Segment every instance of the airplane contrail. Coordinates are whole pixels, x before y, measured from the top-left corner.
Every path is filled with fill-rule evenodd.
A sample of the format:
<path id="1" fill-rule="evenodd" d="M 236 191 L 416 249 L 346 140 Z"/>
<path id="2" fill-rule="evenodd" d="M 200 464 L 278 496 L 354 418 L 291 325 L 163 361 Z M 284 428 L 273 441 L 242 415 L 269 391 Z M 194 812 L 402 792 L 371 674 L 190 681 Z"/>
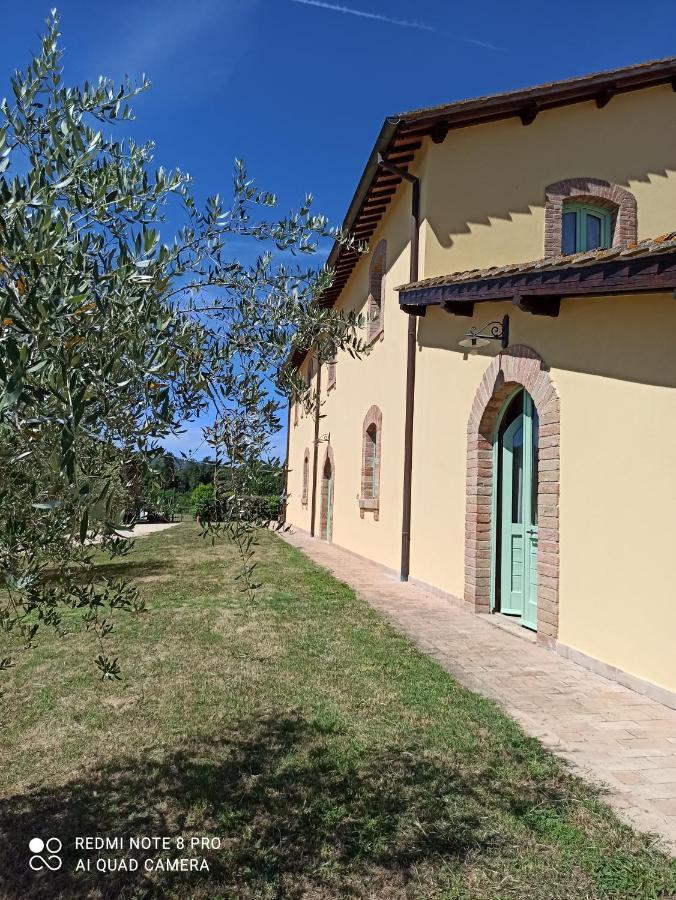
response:
<path id="1" fill-rule="evenodd" d="M 433 32 L 440 32 L 437 28 L 427 23 L 401 19 L 377 13 L 357 9 L 338 4 L 330 3 L 323 0 L 291 0 L 291 2 L 307 5 L 340 13 L 378 21 L 398 26 Z M 473 45 L 493 50 L 498 49 L 494 44 L 464 36 L 450 35 L 457 40 Z"/>

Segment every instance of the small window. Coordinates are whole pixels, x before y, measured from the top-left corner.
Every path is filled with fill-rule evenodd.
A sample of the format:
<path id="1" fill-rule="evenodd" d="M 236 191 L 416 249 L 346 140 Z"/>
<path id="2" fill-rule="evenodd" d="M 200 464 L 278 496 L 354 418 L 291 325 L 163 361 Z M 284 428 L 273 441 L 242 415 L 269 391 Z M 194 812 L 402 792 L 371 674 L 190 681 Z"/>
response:
<path id="1" fill-rule="evenodd" d="M 293 401 L 294 419 L 294 427 L 298 425 L 299 419 L 299 408 L 300 404 L 299 403 L 298 398 L 294 397 L 292 403 Z"/>
<path id="2" fill-rule="evenodd" d="M 369 427 L 366 432 L 365 469 L 365 490 L 364 495 L 366 499 L 376 499 L 378 495 L 378 490 L 376 478 L 377 468 L 378 433 L 376 425 L 372 423 Z"/>
<path id="3" fill-rule="evenodd" d="M 312 388 L 312 384 L 316 371 L 316 360 L 314 356 L 309 358 L 305 372 L 302 377 L 306 388 L 310 391 Z M 306 402 L 300 402 L 300 418 L 303 419 L 308 412 L 306 406 Z"/>
<path id="4" fill-rule="evenodd" d="M 334 356 L 328 363 L 327 368 L 327 391 L 328 391 L 336 387 L 336 375 L 337 357 Z"/>
<path id="5" fill-rule="evenodd" d="M 304 453 L 303 466 L 302 495 L 302 505 L 307 506 L 308 502 L 309 472 L 309 449 L 306 448 Z"/>
<path id="6" fill-rule="evenodd" d="M 359 498 L 360 515 L 363 519 L 365 511 L 373 512 L 375 521 L 379 519 L 380 495 L 381 442 L 382 416 L 378 407 L 374 406 L 369 409 L 364 421 L 362 436 L 361 492 Z"/>
<path id="7" fill-rule="evenodd" d="M 369 290 L 367 306 L 367 337 L 369 344 L 384 333 L 384 281 L 386 269 L 386 241 L 381 241 L 374 251 L 369 270 Z"/>
<path id="8" fill-rule="evenodd" d="M 561 252 L 566 255 L 598 249 L 609 248 L 612 244 L 612 221 L 610 212 L 599 207 L 578 203 L 566 203 L 563 207 L 562 234 L 562 243 Z"/>

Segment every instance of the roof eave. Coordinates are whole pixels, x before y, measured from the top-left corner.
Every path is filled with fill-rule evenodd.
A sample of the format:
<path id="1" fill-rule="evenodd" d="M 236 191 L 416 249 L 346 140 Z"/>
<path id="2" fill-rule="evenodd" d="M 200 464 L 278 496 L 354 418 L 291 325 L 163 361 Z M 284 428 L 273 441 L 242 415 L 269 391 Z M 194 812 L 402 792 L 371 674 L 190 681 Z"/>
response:
<path id="1" fill-rule="evenodd" d="M 342 231 L 350 232 L 370 187 L 379 164 L 379 157 L 386 153 L 395 134 L 400 121 L 398 117 L 385 119 L 363 171 L 342 225 Z M 331 268 L 335 262 L 342 245 L 337 240 L 333 245 L 326 262 L 326 267 Z"/>
<path id="2" fill-rule="evenodd" d="M 676 77 L 676 56 L 655 61 L 616 69 L 482 97 L 458 101 L 437 107 L 402 113 L 396 117 L 410 128 L 420 125 L 430 127 L 442 119 L 448 120 L 449 127 L 464 127 L 469 124 L 478 124 L 492 114 L 501 117 L 519 114 L 526 103 L 539 103 L 542 110 L 554 108 L 561 105 L 600 99 L 600 92 L 612 89 L 613 94 L 627 92 L 673 82 Z M 606 102 L 610 97 L 603 95 Z"/>
<path id="3" fill-rule="evenodd" d="M 406 285 L 398 288 L 400 306 L 411 308 L 444 305 L 452 312 L 454 304 L 510 301 L 519 302 L 525 298 L 553 298 L 630 294 L 637 293 L 673 291 L 676 286 L 676 251 L 645 255 L 634 258 L 622 258 L 586 265 L 568 266 L 459 281 L 428 286 Z"/>

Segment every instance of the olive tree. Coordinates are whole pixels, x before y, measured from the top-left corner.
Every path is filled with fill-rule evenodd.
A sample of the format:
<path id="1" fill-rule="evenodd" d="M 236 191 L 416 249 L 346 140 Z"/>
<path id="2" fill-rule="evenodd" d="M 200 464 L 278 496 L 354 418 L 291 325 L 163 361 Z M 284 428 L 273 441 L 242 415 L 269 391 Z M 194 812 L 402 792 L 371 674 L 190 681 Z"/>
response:
<path id="1" fill-rule="evenodd" d="M 0 655 L 0 668 L 7 668 L 18 648 L 30 646 L 43 624 L 61 629 L 63 609 L 77 609 L 98 643 L 96 663 L 103 678 L 119 677 L 119 662 L 105 651 L 115 611 L 142 609 L 133 586 L 103 576 L 93 564 L 92 540 L 110 557 L 128 552 L 130 543 L 116 532 L 115 511 L 127 504 L 162 441 L 200 413 L 216 411 L 204 437 L 215 460 L 215 486 L 223 521 L 207 527 L 226 530 L 241 551 L 243 590 L 255 590 L 252 550 L 257 522 L 248 500 L 252 484 L 259 482 L 289 394 L 313 404 L 311 393 L 286 362 L 295 350 L 311 348 L 320 360 L 330 359 L 339 347 L 361 354 L 360 319 L 323 308 L 318 301 L 332 274 L 303 263 L 326 237 L 350 242 L 312 211 L 310 196 L 293 213 L 279 215 L 275 194 L 260 190 L 237 161 L 231 200 L 227 203 L 217 194 L 198 205 L 187 174 L 153 167 L 153 144 L 140 145 L 124 137 L 133 99 L 148 83 L 115 85 L 106 78 L 74 88 L 63 84 L 56 13 L 49 18 L 39 54 L 11 80 L 13 96 L 0 104 L 0 622 L 8 650 Z M 241 263 L 229 248 L 246 237 L 257 249 L 254 263 Z M 277 250 L 297 258 L 293 267 L 276 262 Z M 180 216 L 183 223 L 168 236 L 168 223 Z"/>

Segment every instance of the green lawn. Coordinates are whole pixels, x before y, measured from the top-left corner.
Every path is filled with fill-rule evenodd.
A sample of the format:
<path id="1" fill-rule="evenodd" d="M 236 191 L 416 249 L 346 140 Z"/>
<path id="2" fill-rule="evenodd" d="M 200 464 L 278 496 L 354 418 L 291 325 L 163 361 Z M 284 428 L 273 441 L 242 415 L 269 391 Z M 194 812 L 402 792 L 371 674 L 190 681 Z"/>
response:
<path id="1" fill-rule="evenodd" d="M 264 585 L 254 605 L 242 598 L 234 582 L 238 566 L 232 547 L 202 540 L 195 526 L 187 524 L 138 542 L 132 555 L 109 568 L 137 579 L 148 605 L 142 617 L 122 616 L 112 644 L 123 665 L 124 681 L 111 684 L 96 680 L 91 637 L 75 629 L 61 639 L 45 632 L 35 649 L 22 654 L 8 676 L 2 711 L 0 826 L 0 897 L 11 897 L 379 898 L 462 898 L 466 900 L 655 897 L 676 893 L 676 866 L 618 821 L 591 791 L 493 705 L 464 689 L 342 585 L 271 533 L 262 532 L 259 554 Z M 210 870 L 202 873 L 74 873 L 74 836 L 219 836 L 222 848 L 205 854 Z M 27 866 L 29 838 L 54 835 L 65 841 L 65 864 L 58 873 L 32 873 Z"/>

